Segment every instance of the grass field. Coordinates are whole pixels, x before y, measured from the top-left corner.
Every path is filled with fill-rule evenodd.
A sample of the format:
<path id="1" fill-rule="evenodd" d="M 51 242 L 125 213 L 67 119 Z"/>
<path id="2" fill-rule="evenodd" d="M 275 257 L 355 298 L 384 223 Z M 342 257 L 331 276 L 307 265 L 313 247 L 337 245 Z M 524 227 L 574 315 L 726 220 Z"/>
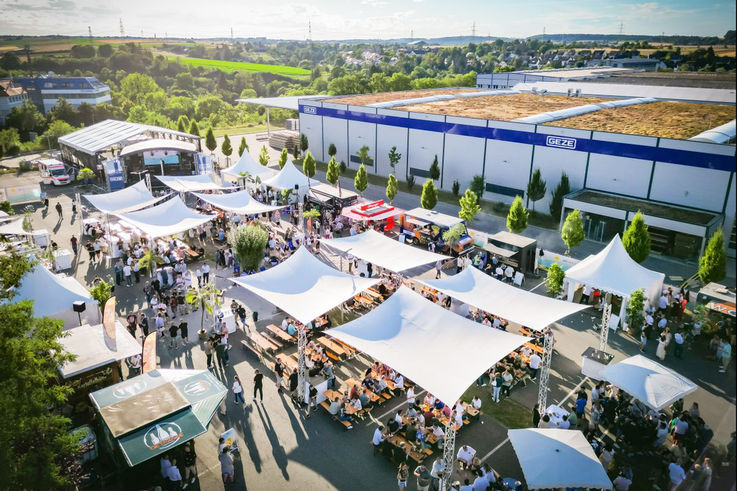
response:
<path id="1" fill-rule="evenodd" d="M 0 53 L 7 51 L 12 51 L 23 49 L 27 43 L 32 52 L 49 52 L 68 51 L 75 45 L 93 45 L 97 46 L 105 44 L 109 44 L 115 46 L 131 42 L 137 44 L 148 45 L 154 47 L 161 47 L 165 44 L 171 45 L 190 46 L 194 44 L 184 41 L 166 41 L 161 39 L 151 38 L 94 38 L 91 40 L 87 37 L 24 37 L 20 39 L 9 38 L 0 38 Z"/>
<path id="2" fill-rule="evenodd" d="M 168 57 L 172 61 L 177 60 L 188 65 L 206 68 L 219 69 L 225 72 L 262 72 L 269 73 L 296 78 L 309 78 L 310 71 L 302 68 L 280 65 L 276 65 L 253 63 L 227 61 L 185 57 Z"/>

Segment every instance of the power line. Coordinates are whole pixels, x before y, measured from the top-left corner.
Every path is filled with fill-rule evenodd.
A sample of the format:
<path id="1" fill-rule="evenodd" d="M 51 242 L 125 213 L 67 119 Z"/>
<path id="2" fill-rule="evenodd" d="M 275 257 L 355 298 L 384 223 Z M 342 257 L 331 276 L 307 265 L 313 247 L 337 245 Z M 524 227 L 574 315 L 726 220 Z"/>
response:
<path id="1" fill-rule="evenodd" d="M 93 36 L 92 35 L 91 26 L 88 26 L 88 35 L 91 42 Z"/>
<path id="2" fill-rule="evenodd" d="M 120 34 L 121 38 L 125 37 L 125 33 L 122 19 L 121 17 L 119 22 L 120 30 Z"/>
<path id="3" fill-rule="evenodd" d="M 475 20 L 472 25 L 472 38 L 475 38 L 476 36 L 476 27 Z"/>
<path id="4" fill-rule="evenodd" d="M 621 35 L 623 34 L 624 27 L 623 29 L 623 22 L 621 22 L 619 23 L 618 34 Z"/>
<path id="5" fill-rule="evenodd" d="M 312 41 L 312 35 L 311 20 L 308 20 L 308 40 Z"/>

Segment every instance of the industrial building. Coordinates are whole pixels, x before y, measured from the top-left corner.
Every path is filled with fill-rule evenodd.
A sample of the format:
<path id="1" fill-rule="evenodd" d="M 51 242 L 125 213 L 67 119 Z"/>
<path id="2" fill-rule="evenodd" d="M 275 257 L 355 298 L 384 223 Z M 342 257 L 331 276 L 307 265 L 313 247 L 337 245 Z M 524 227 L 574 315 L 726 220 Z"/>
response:
<path id="1" fill-rule="evenodd" d="M 77 107 L 83 103 L 94 105 L 111 102 L 110 87 L 93 77 L 68 77 L 42 76 L 40 77 L 16 77 L 4 80 L 17 87 L 22 87 L 41 112 L 45 114 L 58 104 L 60 98 L 64 98 L 70 105 Z"/>
<path id="2" fill-rule="evenodd" d="M 547 210 L 552 190 L 566 172 L 573 192 L 564 205 L 584 210 L 587 239 L 606 242 L 623 230 L 636 210 L 642 210 L 652 231 L 654 252 L 695 260 L 716 228 L 723 225 L 728 238 L 730 255 L 734 255 L 735 205 L 735 89 L 709 89 L 564 81 L 519 83 L 505 90 L 444 89 L 344 96 L 318 100 L 307 97 L 289 98 L 294 109 L 299 109 L 300 131 L 308 137 L 313 155 L 319 161 L 328 161 L 328 147 L 333 143 L 337 149 L 336 159 L 356 169 L 360 147 L 368 146 L 371 160 L 367 171 L 384 177 L 393 171 L 401 181 L 413 174 L 419 187 L 429 175 L 428 169 L 436 156 L 440 166 L 439 187 L 449 191 L 456 180 L 463 191 L 477 175 L 483 176 L 486 190 L 482 199 L 510 203 L 517 194 L 527 199 L 526 188 L 534 170 L 539 168 L 549 193 L 535 204 L 538 210 Z M 402 157 L 395 169 L 391 169 L 388 154 L 394 146 Z M 287 98 L 278 98 L 282 108 Z"/>

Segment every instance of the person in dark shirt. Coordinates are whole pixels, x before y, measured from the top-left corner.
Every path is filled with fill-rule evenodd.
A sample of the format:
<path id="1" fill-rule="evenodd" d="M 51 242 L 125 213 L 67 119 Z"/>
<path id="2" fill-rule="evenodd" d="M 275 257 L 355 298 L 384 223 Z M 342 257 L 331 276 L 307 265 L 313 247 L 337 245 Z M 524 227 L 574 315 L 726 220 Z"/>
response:
<path id="1" fill-rule="evenodd" d="M 254 381 L 253 398 L 255 402 L 258 391 L 260 397 L 260 402 L 263 402 L 263 376 L 257 368 L 255 371 Z"/>

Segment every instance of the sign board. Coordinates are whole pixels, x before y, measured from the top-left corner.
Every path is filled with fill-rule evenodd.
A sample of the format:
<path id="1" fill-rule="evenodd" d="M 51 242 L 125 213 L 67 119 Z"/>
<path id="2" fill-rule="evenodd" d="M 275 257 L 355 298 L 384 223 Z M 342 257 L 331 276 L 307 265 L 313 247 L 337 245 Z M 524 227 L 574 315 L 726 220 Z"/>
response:
<path id="1" fill-rule="evenodd" d="M 34 185 L 29 185 L 9 187 L 3 189 L 2 193 L 4 197 L 3 201 L 7 200 L 12 204 L 17 204 L 41 201 L 41 188 L 39 183 Z"/>
<path id="2" fill-rule="evenodd" d="M 143 152 L 144 166 L 173 165 L 179 164 L 180 160 L 178 152 L 169 150 L 154 150 L 150 151 Z"/>
<path id="3" fill-rule="evenodd" d="M 736 317 L 735 304 L 728 303 L 722 302 L 718 302 L 712 301 L 707 304 L 707 308 L 725 315 L 732 317 Z"/>
<path id="4" fill-rule="evenodd" d="M 220 435 L 224 440 L 225 444 L 230 447 L 231 451 L 238 451 L 238 447 L 237 442 L 235 430 L 232 427 L 224 432 Z"/>
<path id="5" fill-rule="evenodd" d="M 211 156 L 199 152 L 196 156 L 197 174 L 207 174 L 211 173 L 213 169 L 212 166 L 212 160 Z"/>
<path id="6" fill-rule="evenodd" d="M 143 367 L 142 371 L 145 373 L 150 371 L 156 369 L 157 363 L 156 341 L 157 331 L 152 332 L 145 338 L 143 346 Z"/>
<path id="7" fill-rule="evenodd" d="M 118 158 L 107 161 L 103 164 L 108 180 L 109 189 L 111 192 L 125 188 L 125 186 L 122 166 Z"/>
<path id="8" fill-rule="evenodd" d="M 107 300 L 104 306 L 103 315 L 103 334 L 105 343 L 108 348 L 114 351 L 116 350 L 116 328 L 115 324 L 116 318 L 115 311 L 116 301 L 114 296 Z"/>

